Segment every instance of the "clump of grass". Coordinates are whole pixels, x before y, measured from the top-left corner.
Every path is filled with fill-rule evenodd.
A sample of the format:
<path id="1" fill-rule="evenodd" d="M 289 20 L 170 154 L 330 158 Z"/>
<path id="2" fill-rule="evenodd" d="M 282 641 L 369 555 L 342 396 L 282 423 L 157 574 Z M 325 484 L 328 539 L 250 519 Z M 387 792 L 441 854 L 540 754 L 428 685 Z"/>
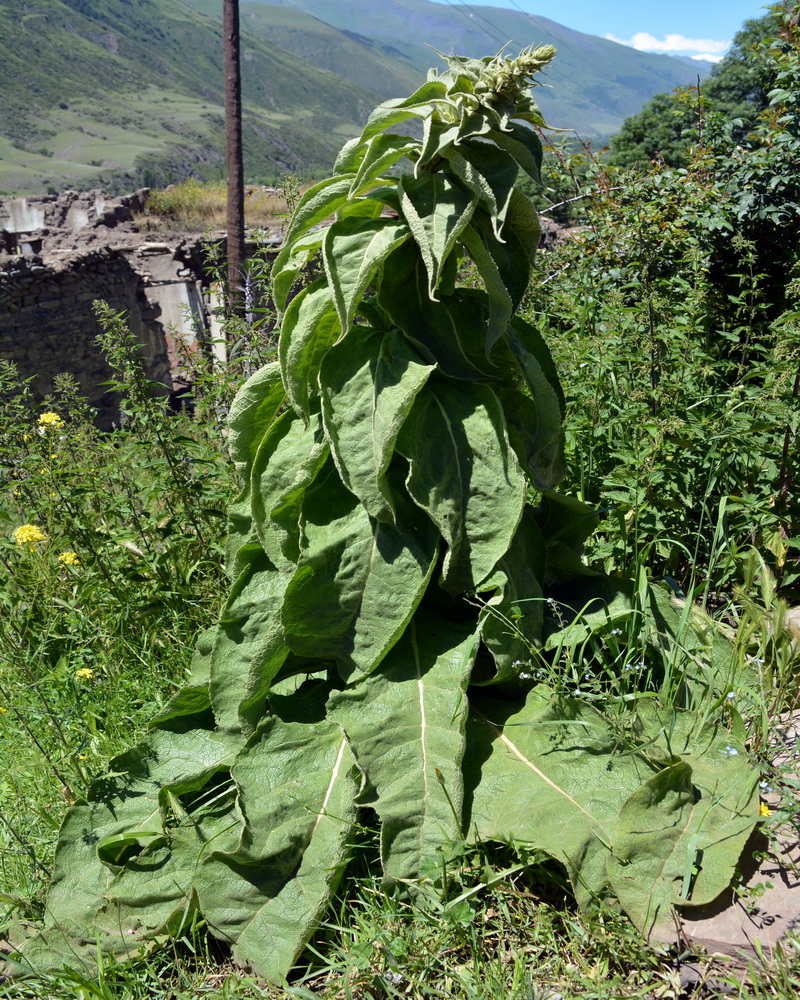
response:
<path id="1" fill-rule="evenodd" d="M 182 229 L 199 230 L 224 228 L 226 224 L 227 185 L 225 181 L 205 182 L 192 178 L 164 189 L 151 191 L 138 223 L 152 230 L 165 229 Z M 291 192 L 284 189 L 289 185 L 285 184 L 280 189 L 254 185 L 247 186 L 245 193 L 245 222 L 248 227 L 275 228 L 280 226 L 290 213 Z"/>

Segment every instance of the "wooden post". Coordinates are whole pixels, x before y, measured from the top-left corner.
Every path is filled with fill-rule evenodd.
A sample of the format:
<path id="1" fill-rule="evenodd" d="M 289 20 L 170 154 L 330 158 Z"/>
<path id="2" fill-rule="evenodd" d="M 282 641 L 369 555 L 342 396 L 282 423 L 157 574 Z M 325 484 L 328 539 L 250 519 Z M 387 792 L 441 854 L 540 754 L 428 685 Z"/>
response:
<path id="1" fill-rule="evenodd" d="M 239 0 L 223 0 L 223 65 L 225 89 L 226 153 L 227 187 L 227 273 L 228 309 L 234 316 L 244 317 L 243 274 L 243 264 L 245 257 L 244 222 L 244 194 L 243 171 L 239 11 Z"/>

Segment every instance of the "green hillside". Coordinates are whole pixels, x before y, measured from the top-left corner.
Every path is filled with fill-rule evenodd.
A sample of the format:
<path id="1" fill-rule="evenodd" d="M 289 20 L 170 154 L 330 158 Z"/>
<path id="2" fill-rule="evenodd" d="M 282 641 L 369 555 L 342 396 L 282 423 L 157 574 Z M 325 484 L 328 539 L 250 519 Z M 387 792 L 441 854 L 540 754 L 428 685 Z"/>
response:
<path id="1" fill-rule="evenodd" d="M 174 0 L 27 0 L 0 0 L 0 83 L 5 111 L 0 121 L 0 192 L 33 192 L 68 186 L 121 188 L 167 182 L 193 173 L 208 178 L 223 176 L 224 160 L 221 30 L 217 20 Z M 356 133 L 376 99 L 374 94 L 244 31 L 242 69 L 245 110 L 244 136 L 246 171 L 249 181 L 276 179 L 284 170 L 313 174 L 327 170 L 344 139 Z"/>
<path id="2" fill-rule="evenodd" d="M 423 61 L 416 61 L 392 45 L 333 27 L 321 19 L 293 9 L 259 2 L 240 4 L 240 22 L 243 31 L 277 45 L 314 66 L 330 71 L 369 90 L 382 100 L 411 92 L 425 79 L 428 66 L 435 61 L 435 54 L 425 48 Z M 219 19 L 221 15 L 221 0 L 182 0 L 190 6 Z"/>
<path id="3" fill-rule="evenodd" d="M 637 112 L 652 95 L 694 82 L 699 68 L 668 56 L 645 53 L 600 38 L 575 31 L 547 19 L 496 7 L 471 5 L 468 13 L 463 4 L 445 5 L 423 0 L 272 0 L 279 5 L 320 18 L 336 28 L 356 32 L 397 48 L 418 64 L 431 65 L 433 54 L 422 42 L 443 51 L 478 56 L 498 50 L 508 42 L 511 53 L 528 44 L 552 43 L 559 55 L 544 75 L 549 86 L 537 90 L 537 99 L 550 125 L 575 129 L 583 135 L 607 135 L 617 131 L 626 117 Z M 254 0 L 244 0 L 242 10 L 264 6 Z"/>

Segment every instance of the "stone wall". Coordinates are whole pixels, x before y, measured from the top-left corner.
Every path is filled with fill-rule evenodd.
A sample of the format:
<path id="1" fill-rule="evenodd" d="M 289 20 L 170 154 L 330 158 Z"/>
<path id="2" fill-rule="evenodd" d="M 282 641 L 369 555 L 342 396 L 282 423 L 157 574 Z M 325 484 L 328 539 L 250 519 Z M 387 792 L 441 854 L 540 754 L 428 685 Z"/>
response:
<path id="1" fill-rule="evenodd" d="M 0 357 L 15 362 L 22 378 L 32 377 L 33 392 L 40 399 L 52 390 L 54 375 L 66 372 L 73 374 L 90 402 L 99 408 L 99 422 L 107 427 L 116 418 L 116 400 L 100 384 L 112 378 L 112 373 L 96 343 L 100 328 L 92 307 L 97 300 L 105 300 L 115 312 L 126 311 L 131 329 L 139 341 L 148 378 L 165 385 L 165 392 L 172 389 L 170 362 L 163 328 L 158 321 L 160 310 L 158 303 L 148 299 L 144 277 L 133 267 L 128 254 L 118 249 L 102 247 L 68 255 L 67 259 L 46 262 L 38 255 L 6 257 L 0 266 Z"/>

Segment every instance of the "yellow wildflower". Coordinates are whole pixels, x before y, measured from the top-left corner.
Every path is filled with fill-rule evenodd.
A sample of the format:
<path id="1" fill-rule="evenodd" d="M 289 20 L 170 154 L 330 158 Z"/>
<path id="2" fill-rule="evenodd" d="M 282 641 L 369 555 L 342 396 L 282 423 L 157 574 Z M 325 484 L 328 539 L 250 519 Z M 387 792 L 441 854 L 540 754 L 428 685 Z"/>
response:
<path id="1" fill-rule="evenodd" d="M 7 715 L 8 710 L 4 707 L 0 706 L 0 715 Z"/>
<path id="2" fill-rule="evenodd" d="M 80 561 L 78 555 L 72 551 L 66 551 L 58 554 L 57 561 L 62 564 L 69 566 L 80 566 Z"/>
<path id="3" fill-rule="evenodd" d="M 40 415 L 38 422 L 39 427 L 48 428 L 57 428 L 63 425 L 64 421 L 56 412 L 48 411 Z"/>
<path id="4" fill-rule="evenodd" d="M 767 803 L 761 802 L 759 808 L 759 813 L 760 817 L 768 817 L 772 815 L 774 811 L 768 807 Z"/>
<path id="5" fill-rule="evenodd" d="M 83 679 L 88 680 L 92 679 L 94 675 L 94 671 L 92 669 L 84 667 L 77 670 L 75 674 L 75 679 Z"/>
<path id="6" fill-rule="evenodd" d="M 37 543 L 47 541 L 47 535 L 42 529 L 35 525 L 29 524 L 24 524 L 14 530 L 12 537 L 17 546 L 21 548 L 27 548 L 31 553 L 35 550 Z"/>

